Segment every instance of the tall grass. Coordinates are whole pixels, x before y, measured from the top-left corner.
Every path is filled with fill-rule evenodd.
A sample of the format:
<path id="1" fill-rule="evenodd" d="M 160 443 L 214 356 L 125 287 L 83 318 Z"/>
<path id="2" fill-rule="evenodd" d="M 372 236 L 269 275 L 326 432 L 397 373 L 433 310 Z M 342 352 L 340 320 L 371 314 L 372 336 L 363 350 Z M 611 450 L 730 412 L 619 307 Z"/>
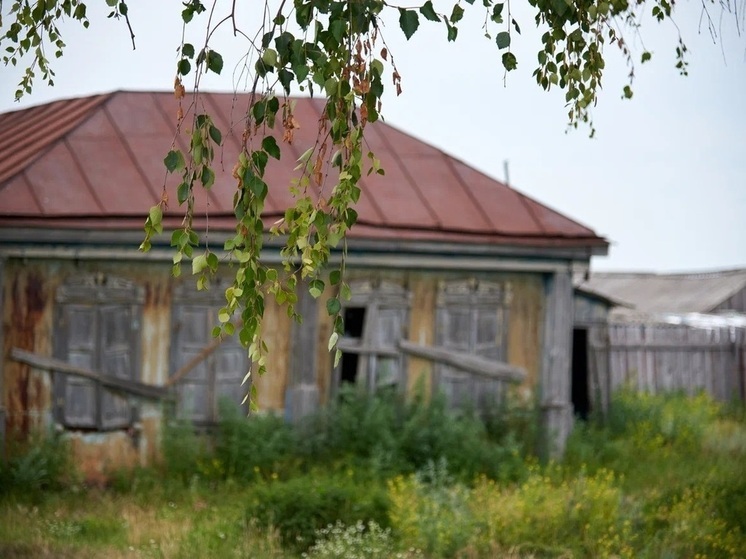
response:
<path id="1" fill-rule="evenodd" d="M 22 496 L 0 499 L 0 556 L 120 557 L 131 553 L 156 557 L 330 557 L 372 556 L 450 558 L 661 558 L 746 558 L 746 417 L 741 409 L 723 408 L 705 396 L 655 395 L 620 392 L 613 397 L 610 414 L 601 422 L 580 423 L 573 432 L 564 462 L 541 464 L 534 455 L 536 417 L 534 408 L 513 403 L 497 409 L 484 422 L 469 414 L 452 415 L 440 399 L 402 401 L 392 394 L 373 399 L 345 392 L 338 402 L 295 427 L 272 415 L 245 418 L 226 408 L 209 438 L 183 423 L 171 422 L 164 430 L 163 463 L 158 467 L 114 474 L 111 492 L 64 489 L 70 473 L 58 438 L 3 467 L 2 479 L 39 488 L 36 502 Z"/>

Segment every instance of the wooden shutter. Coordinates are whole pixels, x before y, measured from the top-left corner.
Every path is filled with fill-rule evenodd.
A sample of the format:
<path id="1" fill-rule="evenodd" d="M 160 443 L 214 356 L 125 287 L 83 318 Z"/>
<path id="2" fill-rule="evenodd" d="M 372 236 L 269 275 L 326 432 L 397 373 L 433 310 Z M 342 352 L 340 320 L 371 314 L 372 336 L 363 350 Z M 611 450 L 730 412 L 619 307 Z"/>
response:
<path id="1" fill-rule="evenodd" d="M 213 361 L 215 384 L 215 398 L 213 416 L 213 420 L 218 421 L 221 400 L 233 404 L 236 408 L 240 407 L 245 395 L 250 388 L 250 384 L 242 385 L 242 381 L 248 370 L 248 360 L 246 350 L 233 337 L 224 341 L 212 357 Z"/>
<path id="2" fill-rule="evenodd" d="M 200 353 L 207 343 L 211 340 L 210 333 L 208 329 L 209 319 L 208 307 L 180 305 L 174 309 L 176 321 L 174 328 L 172 371 L 178 370 Z M 177 413 L 179 417 L 198 422 L 207 422 L 211 420 L 211 409 L 210 402 L 212 398 L 210 385 L 211 375 L 209 364 L 209 359 L 205 359 L 192 369 L 177 385 Z"/>
<path id="3" fill-rule="evenodd" d="M 437 343 L 446 348 L 471 353 L 487 359 L 498 361 L 506 361 L 506 325 L 508 294 L 507 289 L 501 284 L 477 281 L 472 279 L 444 283 L 439 287 L 436 334 Z M 483 411 L 489 408 L 501 397 L 502 383 L 497 380 L 479 378 L 445 365 L 438 365 L 437 383 L 451 408 L 473 406 Z"/>
<path id="4" fill-rule="evenodd" d="M 97 347 L 98 316 L 94 305 L 71 304 L 62 307 L 58 312 L 56 348 L 56 356 L 74 365 L 95 370 L 98 362 Z M 57 406 L 58 416 L 66 426 L 80 428 L 97 428 L 97 386 L 95 382 L 71 375 L 62 375 L 58 374 L 56 380 Z"/>
<path id="5" fill-rule="evenodd" d="M 136 340 L 135 318 L 132 306 L 127 305 L 107 305 L 99 307 L 100 341 L 100 370 L 105 374 L 125 379 L 134 379 L 136 355 L 135 356 Z M 110 429 L 126 427 L 131 421 L 131 410 L 127 398 L 120 394 L 100 387 L 101 397 L 100 411 L 101 417 L 101 428 Z"/>
<path id="6" fill-rule="evenodd" d="M 398 342 L 403 336 L 404 319 L 406 314 L 406 309 L 399 307 L 383 307 L 377 309 L 375 316 L 375 323 L 371 337 L 375 348 L 390 350 L 397 350 Z M 396 386 L 402 384 L 402 365 L 400 356 L 388 356 L 381 354 L 374 354 L 371 366 L 374 373 L 374 387 Z"/>
<path id="7" fill-rule="evenodd" d="M 474 309 L 474 342 L 473 353 L 482 357 L 496 361 L 505 361 L 504 346 L 502 342 L 502 308 L 488 302 L 484 307 L 478 306 Z M 476 408 L 483 411 L 493 408 L 501 397 L 503 384 L 500 380 L 481 378 L 472 378 L 473 401 Z"/>
<path id="8" fill-rule="evenodd" d="M 54 355 L 70 363 L 105 374 L 135 380 L 138 362 L 140 304 L 143 298 L 143 290 L 131 281 L 98 273 L 68 278 L 56 291 L 57 327 L 54 337 Z M 96 382 L 71 375 L 57 375 L 55 385 L 57 418 L 68 427 L 99 429 L 114 429 L 128 426 L 134 417 L 128 400 L 118 393 L 104 389 Z"/>
<path id="9" fill-rule="evenodd" d="M 219 404 L 222 399 L 232 402 L 239 407 L 249 387 L 241 383 L 248 369 L 248 359 L 246 351 L 235 337 L 227 337 L 213 353 L 205 358 L 176 384 L 177 408 L 177 415 L 181 418 L 190 420 L 196 423 L 207 424 L 217 421 L 219 417 Z M 202 352 L 206 346 L 213 342 L 212 329 L 217 323 L 215 312 L 217 301 L 201 304 L 179 304 L 173 310 L 174 321 L 172 345 L 172 371 L 176 371 Z"/>
<path id="10" fill-rule="evenodd" d="M 450 305 L 438 309 L 437 344 L 449 349 L 467 352 L 471 351 L 473 330 L 472 321 L 472 315 L 468 306 Z M 472 399 L 473 383 L 471 375 L 442 364 L 437 367 L 438 373 L 438 385 L 449 407 L 454 408 L 461 408 L 470 403 Z"/>

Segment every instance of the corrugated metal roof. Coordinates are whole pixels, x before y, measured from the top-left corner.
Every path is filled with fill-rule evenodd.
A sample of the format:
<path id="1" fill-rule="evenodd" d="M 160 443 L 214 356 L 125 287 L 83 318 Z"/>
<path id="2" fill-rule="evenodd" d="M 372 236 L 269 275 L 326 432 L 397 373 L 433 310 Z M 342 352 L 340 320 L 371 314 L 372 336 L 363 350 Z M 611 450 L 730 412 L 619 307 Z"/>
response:
<path id="1" fill-rule="evenodd" d="M 737 269 L 711 272 L 667 274 L 612 272 L 593 272 L 588 280 L 576 282 L 576 286 L 615 300 L 626 302 L 636 313 L 707 313 L 712 311 L 722 303 L 746 287 L 746 269 Z"/>
<path id="2" fill-rule="evenodd" d="M 105 229 L 139 228 L 149 207 L 160 200 L 164 182 L 171 202 L 168 214 L 178 224 L 175 189 L 178 177 L 166 177 L 162 159 L 172 144 L 178 104 L 172 93 L 118 92 L 110 94 L 67 100 L 0 115 L 0 227 L 36 226 Z M 399 238 L 444 241 L 582 248 L 604 253 L 608 243 L 588 228 L 485 175 L 433 147 L 381 122 L 368 127 L 365 140 L 384 166 L 386 176 L 372 175 L 362 180 L 363 195 L 357 207 L 360 225 L 353 229 L 352 236 L 368 238 Z M 224 137 L 224 147 L 215 157 L 225 166 L 217 171 L 216 183 L 209 192 L 199 191 L 196 206 L 199 214 L 209 210 L 211 229 L 234 229 L 232 200 L 236 185 L 230 171 L 241 146 L 242 118 L 249 97 L 222 93 L 201 93 L 198 103 L 214 118 Z M 323 102 L 299 97 L 294 113 L 301 126 L 292 145 L 283 144 L 281 162 L 270 161 L 265 179 L 271 187 L 264 211 L 269 222 L 284 213 L 292 200 L 288 187 L 303 146 L 313 144 Z M 183 133 L 175 143 L 184 150 L 188 141 Z"/>

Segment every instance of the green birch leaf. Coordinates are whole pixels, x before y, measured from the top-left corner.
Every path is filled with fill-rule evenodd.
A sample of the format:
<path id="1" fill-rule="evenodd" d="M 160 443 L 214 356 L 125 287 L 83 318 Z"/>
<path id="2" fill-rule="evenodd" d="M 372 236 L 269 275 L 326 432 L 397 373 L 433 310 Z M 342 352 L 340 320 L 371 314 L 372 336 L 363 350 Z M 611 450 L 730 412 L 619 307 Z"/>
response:
<path id="1" fill-rule="evenodd" d="M 419 8 L 419 12 L 427 19 L 431 21 L 439 21 L 440 19 L 434 9 L 432 2 L 428 0 L 424 5 Z"/>
<path id="2" fill-rule="evenodd" d="M 217 145 L 221 145 L 222 141 L 222 135 L 219 129 L 213 125 L 210 125 L 209 130 L 209 134 L 211 138 Z"/>
<path id="3" fill-rule="evenodd" d="M 268 154 L 270 156 L 278 160 L 280 159 L 281 154 L 280 149 L 274 137 L 272 136 L 266 136 L 262 141 L 262 147 Z"/>
<path id="4" fill-rule="evenodd" d="M 456 4 L 455 3 L 452 13 L 450 17 L 450 21 L 455 24 L 463 18 L 464 11 L 462 7 L 460 5 Z"/>
<path id="5" fill-rule="evenodd" d="M 340 312 L 341 308 L 341 302 L 336 298 L 330 298 L 326 304 L 327 311 L 330 316 L 332 316 Z"/>
<path id="6" fill-rule="evenodd" d="M 417 30 L 419 26 L 419 18 L 416 11 L 409 9 L 399 9 L 400 14 L 399 23 L 404 34 L 408 41 Z"/>
<path id="7" fill-rule="evenodd" d="M 172 172 L 176 171 L 181 170 L 185 167 L 185 160 L 183 155 L 180 150 L 171 150 L 164 159 L 164 163 L 166 167 L 168 172 Z"/>
<path id="8" fill-rule="evenodd" d="M 504 31 L 497 34 L 496 38 L 496 42 L 499 49 L 503 49 L 509 47 L 511 40 L 510 33 Z"/>
<path id="9" fill-rule="evenodd" d="M 223 60 L 221 55 L 217 51 L 210 50 L 207 54 L 206 60 L 208 69 L 216 74 L 220 74 L 222 70 L 223 66 Z"/>

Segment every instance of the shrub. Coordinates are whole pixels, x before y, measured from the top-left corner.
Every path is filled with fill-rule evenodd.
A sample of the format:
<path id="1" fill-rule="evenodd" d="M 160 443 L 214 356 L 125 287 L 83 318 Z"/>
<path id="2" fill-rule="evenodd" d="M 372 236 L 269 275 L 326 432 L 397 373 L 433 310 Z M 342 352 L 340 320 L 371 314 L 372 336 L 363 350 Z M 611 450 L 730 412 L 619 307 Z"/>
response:
<path id="1" fill-rule="evenodd" d="M 32 438 L 30 442 L 16 449 L 12 449 L 11 458 L 4 463 L 0 463 L 0 495 L 21 491 L 32 495 L 37 495 L 46 490 L 62 488 L 74 473 L 69 446 L 60 434 L 51 432 L 46 436 L 39 436 Z"/>
<path id="2" fill-rule="evenodd" d="M 267 473 L 280 470 L 279 464 L 290 462 L 297 444 L 297 439 L 291 426 L 280 417 L 272 414 L 252 416 L 248 418 L 233 405 L 226 405 L 221 401 L 220 419 L 215 437 L 215 444 L 213 460 L 217 461 L 218 468 L 216 473 L 224 477 L 245 481 L 254 479 L 263 472 Z"/>
<path id="3" fill-rule="evenodd" d="M 407 552 L 397 552 L 395 546 L 390 529 L 383 529 L 372 520 L 365 525 L 362 521 L 358 521 L 355 525 L 347 526 L 340 522 L 317 531 L 316 536 L 316 541 L 302 557 L 308 559 L 402 559 L 422 556 L 420 551 L 412 549 Z"/>
<path id="4" fill-rule="evenodd" d="M 490 557 L 516 549 L 538 556 L 592 558 L 613 558 L 635 557 L 633 519 L 627 518 L 620 488 L 613 473 L 605 471 L 590 476 L 583 473 L 571 481 L 562 481 L 561 470 L 555 467 L 544 469 L 534 467 L 527 479 L 519 486 L 501 484 L 482 476 L 471 489 L 453 481 L 441 463 L 429 467 L 413 476 L 396 478 L 389 483 L 392 528 L 402 544 L 421 548 L 432 557 L 453 557 L 462 554 L 472 557 Z"/>
<path id="5" fill-rule="evenodd" d="M 682 393 L 653 394 L 625 389 L 618 392 L 613 396 L 608 415 L 608 428 L 613 437 L 631 436 L 644 446 L 658 446 L 675 444 L 691 448 L 699 448 L 703 436 L 708 426 L 719 416 L 719 406 L 704 392 L 692 397 Z"/>
<path id="6" fill-rule="evenodd" d="M 359 521 L 374 521 L 381 526 L 388 526 L 388 499 L 384 488 L 368 483 L 358 484 L 351 475 L 331 475 L 315 472 L 285 481 L 275 481 L 258 485 L 247 511 L 249 518 L 256 519 L 260 526 L 273 527 L 279 531 L 284 545 L 302 550 L 313 544 L 317 530 L 339 521 L 349 526 Z"/>
<path id="7" fill-rule="evenodd" d="M 180 480 L 186 484 L 199 477 L 200 473 L 200 462 L 204 463 L 208 455 L 205 441 L 196 434 L 193 426 L 186 420 L 171 420 L 165 422 L 163 430 L 162 448 L 163 452 L 163 468 L 166 475 Z"/>
<path id="8" fill-rule="evenodd" d="M 746 557 L 746 534 L 735 524 L 722 516 L 721 506 L 728 507 L 730 503 L 722 503 L 720 499 L 738 499 L 739 495 L 725 495 L 706 485 L 687 488 L 669 503 L 660 500 L 656 507 L 655 500 L 648 505 L 646 517 L 647 542 L 644 548 L 644 555 L 648 557 L 711 557 L 735 559 Z M 742 523 L 743 519 L 737 519 L 735 523 Z"/>
<path id="9" fill-rule="evenodd" d="M 524 483 L 517 487 L 503 487 L 484 477 L 475 485 L 470 502 L 471 512 L 480 531 L 476 539 L 479 549 L 487 550 L 495 543 L 505 548 L 520 546 L 522 550 L 571 556 L 592 558 L 615 557 L 633 557 L 633 543 L 632 520 L 625 516 L 621 491 L 612 472 L 602 470 L 591 476 L 581 472 L 573 479 L 563 481 L 559 471 L 545 470 L 535 468 Z"/>
<path id="10" fill-rule="evenodd" d="M 470 490 L 463 485 L 455 482 L 448 472 L 446 460 L 441 460 L 437 463 L 429 462 L 424 469 L 407 477 L 399 476 L 390 481 L 388 486 L 391 503 L 390 517 L 393 529 L 403 545 L 423 550 L 429 556 L 441 556 L 450 557 L 467 544 L 474 530 L 473 517 L 469 509 Z"/>

